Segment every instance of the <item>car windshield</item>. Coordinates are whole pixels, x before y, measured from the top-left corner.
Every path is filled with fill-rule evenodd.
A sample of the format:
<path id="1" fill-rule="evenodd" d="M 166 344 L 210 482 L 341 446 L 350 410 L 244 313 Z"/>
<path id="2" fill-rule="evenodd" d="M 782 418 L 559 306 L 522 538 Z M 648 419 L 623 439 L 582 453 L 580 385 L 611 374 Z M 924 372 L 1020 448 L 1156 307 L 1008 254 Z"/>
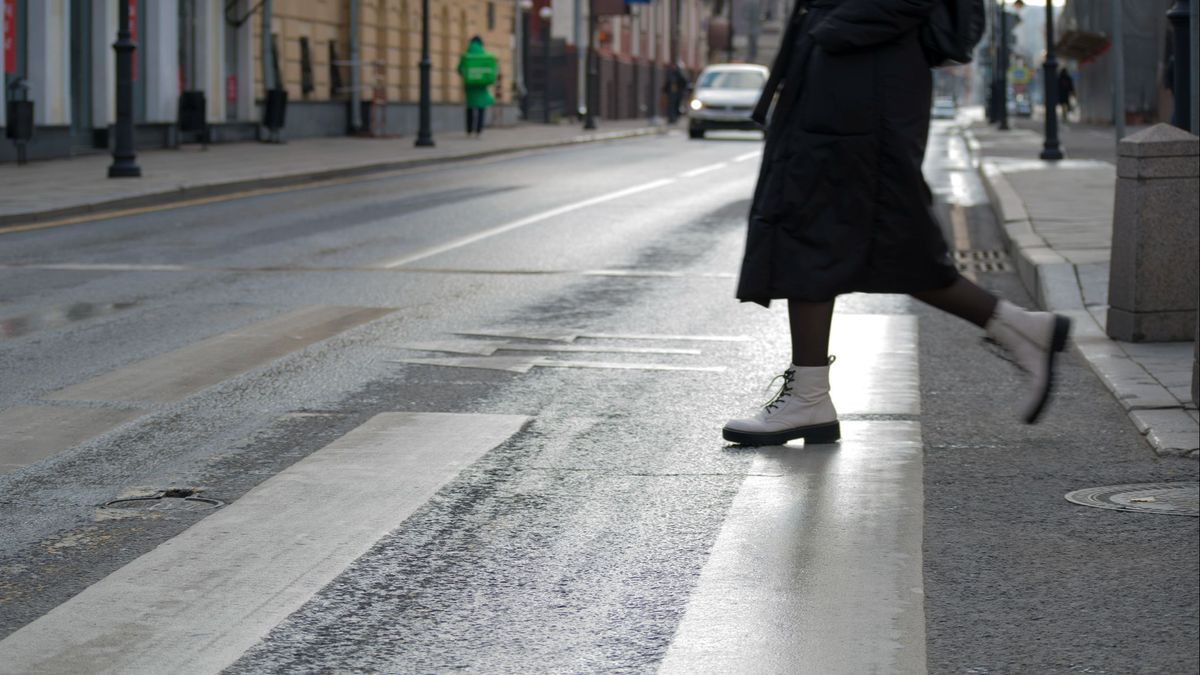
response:
<path id="1" fill-rule="evenodd" d="M 714 70 L 702 74 L 698 83 L 698 88 L 741 89 L 761 89 L 765 84 L 766 77 L 760 72 L 749 70 Z"/>

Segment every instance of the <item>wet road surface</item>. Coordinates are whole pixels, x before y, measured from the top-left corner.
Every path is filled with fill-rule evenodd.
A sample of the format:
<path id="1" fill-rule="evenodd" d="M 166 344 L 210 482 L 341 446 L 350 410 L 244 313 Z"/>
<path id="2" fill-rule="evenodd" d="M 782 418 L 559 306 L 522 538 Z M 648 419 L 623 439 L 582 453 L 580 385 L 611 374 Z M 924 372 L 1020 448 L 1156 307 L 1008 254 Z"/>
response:
<path id="1" fill-rule="evenodd" d="M 1062 493 L 1088 485 L 1196 479 L 1195 461 L 1157 461 L 1082 361 L 1065 358 L 1062 393 L 1042 426 L 1020 427 L 1007 407 L 1018 381 L 1010 366 L 980 348 L 976 329 L 897 295 L 840 298 L 834 331 L 834 393 L 846 435 L 841 445 L 750 449 L 724 445 L 719 427 L 770 397 L 762 388 L 787 364 L 786 316 L 732 299 L 761 142 L 738 134 L 699 143 L 674 135 L 520 155 L 0 238 L 0 672 L 161 672 L 165 665 L 202 672 L 382 671 L 565 672 L 1185 672 L 1196 665 L 1196 530 L 1192 519 L 1088 510 L 1063 501 Z M 964 272 L 1020 303 L 1029 304 L 1006 262 L 966 147 L 952 125 L 938 125 L 925 171 Z"/>

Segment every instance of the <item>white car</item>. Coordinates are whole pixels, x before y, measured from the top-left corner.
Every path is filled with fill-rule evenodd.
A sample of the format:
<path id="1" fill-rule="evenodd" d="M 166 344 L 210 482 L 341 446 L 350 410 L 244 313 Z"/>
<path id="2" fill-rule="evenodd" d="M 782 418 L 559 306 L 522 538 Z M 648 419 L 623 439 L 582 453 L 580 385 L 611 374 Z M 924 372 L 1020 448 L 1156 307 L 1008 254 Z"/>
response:
<path id="1" fill-rule="evenodd" d="M 949 98 L 938 98 L 934 100 L 931 112 L 931 116 L 935 119 L 955 119 L 957 115 L 957 107 L 954 101 Z"/>
<path id="2" fill-rule="evenodd" d="M 756 130 L 760 128 L 750 117 L 768 79 L 769 71 L 765 66 L 750 64 L 719 64 L 706 67 L 697 78 L 688 110 L 688 136 L 694 139 L 702 138 L 707 130 Z"/>

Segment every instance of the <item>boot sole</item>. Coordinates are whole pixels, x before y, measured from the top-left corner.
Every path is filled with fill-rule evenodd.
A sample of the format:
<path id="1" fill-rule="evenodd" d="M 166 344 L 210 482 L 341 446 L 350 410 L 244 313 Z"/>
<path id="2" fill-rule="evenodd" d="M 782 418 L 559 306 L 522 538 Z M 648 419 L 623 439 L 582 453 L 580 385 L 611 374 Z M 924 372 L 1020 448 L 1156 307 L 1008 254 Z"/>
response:
<path id="1" fill-rule="evenodd" d="M 1055 361 L 1058 353 L 1064 351 L 1071 326 L 1071 320 L 1064 316 L 1056 315 L 1054 331 L 1051 347 L 1047 354 L 1047 383 L 1035 408 L 1022 420 L 1027 424 L 1035 424 L 1044 409 L 1050 397 L 1054 385 L 1055 373 Z"/>
<path id="2" fill-rule="evenodd" d="M 840 438 L 840 426 L 838 422 L 802 427 L 776 432 L 748 432 L 735 430 L 727 428 L 723 428 L 723 438 L 732 443 L 747 446 L 761 446 L 782 445 L 792 440 L 803 439 L 806 444 L 821 444 L 837 442 Z"/>

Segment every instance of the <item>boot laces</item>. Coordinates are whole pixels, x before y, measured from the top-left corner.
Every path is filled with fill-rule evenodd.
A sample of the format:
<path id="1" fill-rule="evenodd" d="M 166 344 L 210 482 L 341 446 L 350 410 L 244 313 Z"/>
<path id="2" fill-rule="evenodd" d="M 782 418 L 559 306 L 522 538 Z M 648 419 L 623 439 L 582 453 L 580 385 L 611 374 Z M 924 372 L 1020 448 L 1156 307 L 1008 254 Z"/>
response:
<path id="1" fill-rule="evenodd" d="M 769 412 L 779 407 L 791 396 L 792 390 L 792 384 L 794 380 L 795 371 L 789 368 L 788 370 L 772 379 L 766 388 L 769 390 L 774 386 L 776 382 L 782 380 L 782 384 L 771 399 L 763 407 Z"/>

